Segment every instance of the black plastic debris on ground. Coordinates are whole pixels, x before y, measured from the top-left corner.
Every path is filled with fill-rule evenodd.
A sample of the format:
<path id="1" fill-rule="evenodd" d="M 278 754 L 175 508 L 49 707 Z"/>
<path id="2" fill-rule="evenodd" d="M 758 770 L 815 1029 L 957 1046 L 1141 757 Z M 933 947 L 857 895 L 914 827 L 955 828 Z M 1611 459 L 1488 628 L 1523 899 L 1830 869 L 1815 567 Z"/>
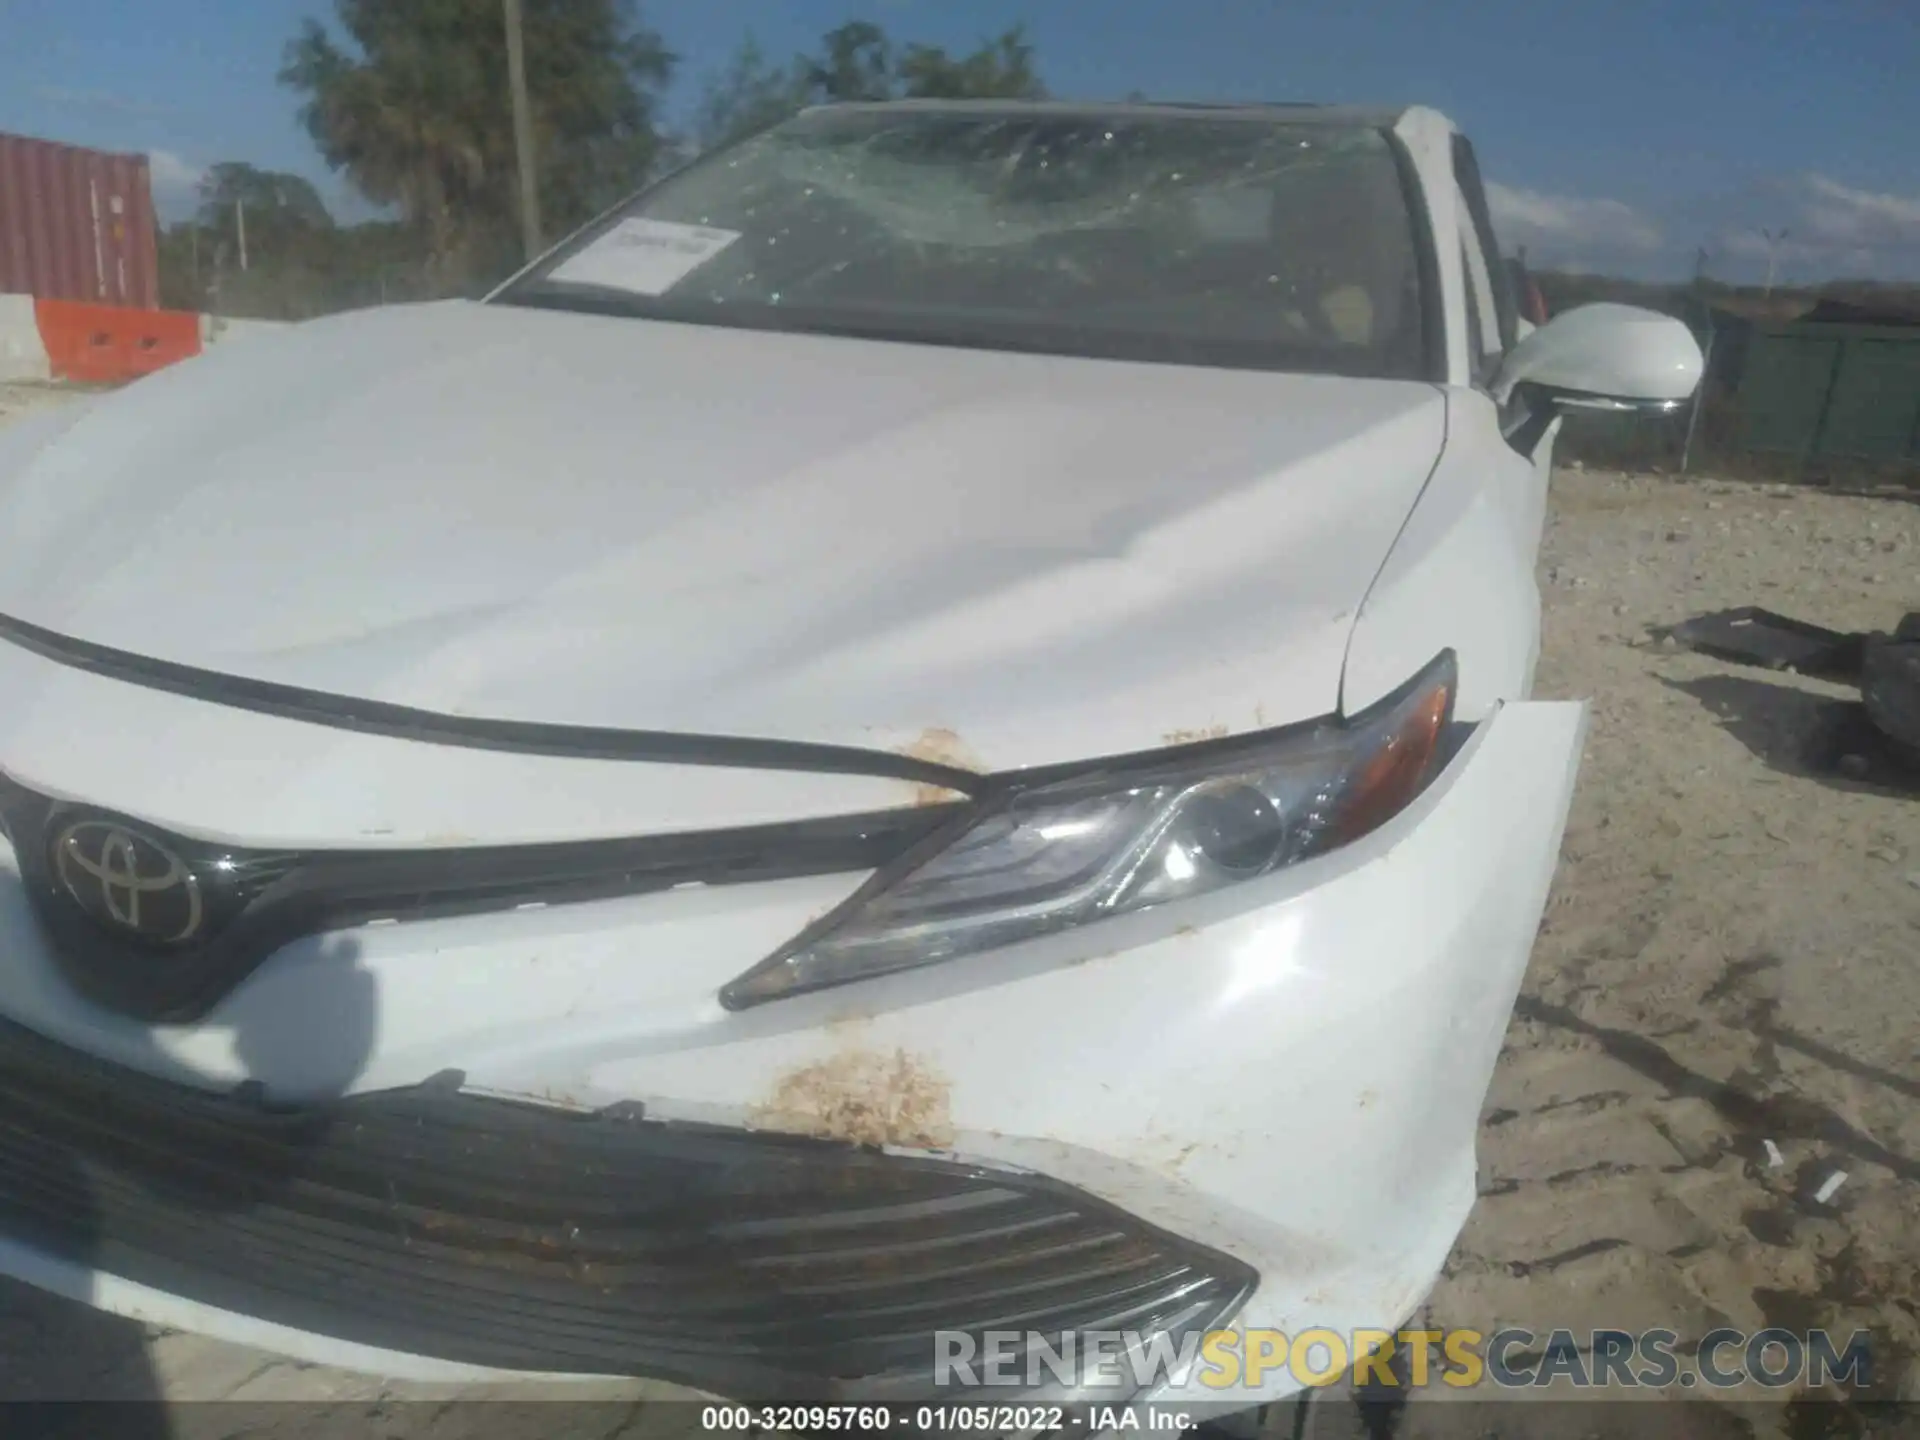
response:
<path id="1" fill-rule="evenodd" d="M 1801 760 L 1811 768 L 1920 794 L 1920 611 L 1906 615 L 1892 633 L 1835 631 L 1757 607 L 1741 607 L 1691 618 L 1664 632 L 1680 645 L 1709 656 L 1775 671 L 1789 671 L 1859 687 L 1862 702 L 1833 705 L 1808 740 Z"/>
<path id="2" fill-rule="evenodd" d="M 1718 658 L 1773 670 L 1784 670 L 1852 683 L 1860 679 L 1868 635 L 1831 630 L 1756 607 L 1741 607 L 1688 619 L 1666 631 L 1681 646 Z"/>
<path id="3" fill-rule="evenodd" d="M 1871 637 L 1866 646 L 1861 684 L 1864 704 L 1875 725 L 1920 764 L 1920 611 L 1906 616 L 1891 637 Z"/>

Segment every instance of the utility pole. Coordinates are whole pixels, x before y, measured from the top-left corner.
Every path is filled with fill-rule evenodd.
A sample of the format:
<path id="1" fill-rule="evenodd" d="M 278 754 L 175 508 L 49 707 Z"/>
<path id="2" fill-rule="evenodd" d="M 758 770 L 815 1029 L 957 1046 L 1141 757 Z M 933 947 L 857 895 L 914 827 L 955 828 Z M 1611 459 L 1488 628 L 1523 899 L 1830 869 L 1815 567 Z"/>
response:
<path id="1" fill-rule="evenodd" d="M 1767 271 L 1764 294 L 1770 297 L 1775 281 L 1778 247 L 1789 238 L 1790 231 L 1783 228 L 1777 231 L 1762 229 L 1760 232 L 1768 247 Z"/>
<path id="2" fill-rule="evenodd" d="M 235 199 L 236 226 L 239 266 L 242 272 L 248 271 L 248 255 L 245 220 L 244 199 Z"/>
<path id="3" fill-rule="evenodd" d="M 1692 286 L 1696 300 L 1700 301 L 1706 325 L 1707 336 L 1704 348 L 1701 380 L 1690 404 L 1680 463 L 1681 474 L 1688 473 L 1702 408 L 1711 376 L 1712 359 L 1717 333 L 1711 306 L 1701 294 L 1702 284 L 1709 261 L 1709 251 L 1703 246 L 1697 250 Z"/>
<path id="4" fill-rule="evenodd" d="M 530 262 L 543 251 L 533 131 L 526 82 L 521 0 L 503 0 L 511 104 L 518 172 L 521 225 L 525 258 Z"/>

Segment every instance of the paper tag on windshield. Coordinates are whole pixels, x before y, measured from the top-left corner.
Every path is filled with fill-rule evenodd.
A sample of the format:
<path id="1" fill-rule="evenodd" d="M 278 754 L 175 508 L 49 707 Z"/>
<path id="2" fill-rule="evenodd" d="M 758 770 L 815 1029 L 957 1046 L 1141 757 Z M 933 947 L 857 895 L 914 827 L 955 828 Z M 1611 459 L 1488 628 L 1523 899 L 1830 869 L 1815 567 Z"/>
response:
<path id="1" fill-rule="evenodd" d="M 645 295 L 660 295 L 740 238 L 738 231 L 631 217 L 624 220 L 550 272 L 551 280 L 600 285 Z"/>

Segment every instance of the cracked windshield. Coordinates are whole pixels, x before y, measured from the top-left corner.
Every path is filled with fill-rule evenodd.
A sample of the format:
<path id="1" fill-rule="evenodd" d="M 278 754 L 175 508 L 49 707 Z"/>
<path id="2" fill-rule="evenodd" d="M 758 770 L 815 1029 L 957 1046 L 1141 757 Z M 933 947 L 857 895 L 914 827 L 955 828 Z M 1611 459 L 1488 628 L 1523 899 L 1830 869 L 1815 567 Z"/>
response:
<path id="1" fill-rule="evenodd" d="M 670 178 L 506 292 L 504 300 L 703 321 L 1110 357 L 1397 376 L 1417 375 L 1424 360 L 1421 298 L 1411 222 L 1399 169 L 1386 135 L 1368 128 L 1131 112 L 860 111 L 806 114 Z"/>

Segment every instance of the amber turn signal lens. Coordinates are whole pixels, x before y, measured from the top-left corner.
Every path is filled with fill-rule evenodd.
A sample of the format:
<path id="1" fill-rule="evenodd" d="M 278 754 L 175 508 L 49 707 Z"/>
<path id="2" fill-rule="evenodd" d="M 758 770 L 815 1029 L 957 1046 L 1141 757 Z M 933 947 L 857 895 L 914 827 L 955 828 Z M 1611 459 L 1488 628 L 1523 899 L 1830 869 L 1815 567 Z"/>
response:
<path id="1" fill-rule="evenodd" d="M 1452 676 L 1447 676 L 1414 703 L 1402 723 L 1361 766 L 1337 825 L 1338 843 L 1348 843 L 1378 827 L 1409 804 L 1430 775 L 1451 708 L 1453 693 Z"/>

